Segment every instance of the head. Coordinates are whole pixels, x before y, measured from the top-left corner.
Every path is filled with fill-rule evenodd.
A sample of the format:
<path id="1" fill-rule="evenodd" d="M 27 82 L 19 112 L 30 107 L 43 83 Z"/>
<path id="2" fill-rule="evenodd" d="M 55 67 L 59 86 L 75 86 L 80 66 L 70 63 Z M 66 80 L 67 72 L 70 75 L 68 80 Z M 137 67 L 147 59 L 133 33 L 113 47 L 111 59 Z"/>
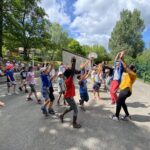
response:
<path id="1" fill-rule="evenodd" d="M 47 68 L 46 67 L 42 67 L 40 70 L 41 73 L 46 74 L 47 72 Z"/>
<path id="2" fill-rule="evenodd" d="M 65 73 L 64 71 L 64 75 L 67 79 L 68 78 L 72 75 L 72 70 L 68 68 L 69 69 L 66 69 Z"/>
<path id="3" fill-rule="evenodd" d="M 58 77 L 62 78 L 63 77 L 63 73 L 62 72 L 58 72 Z"/>
<path id="4" fill-rule="evenodd" d="M 33 71 L 33 67 L 31 65 L 28 70 L 28 72 L 32 72 Z"/>
<path id="5" fill-rule="evenodd" d="M 130 66 L 129 64 L 129 69 L 135 73 L 136 73 L 136 69 L 135 65 L 131 64 Z"/>
<path id="6" fill-rule="evenodd" d="M 81 75 L 78 75 L 77 78 L 79 81 L 81 77 Z"/>

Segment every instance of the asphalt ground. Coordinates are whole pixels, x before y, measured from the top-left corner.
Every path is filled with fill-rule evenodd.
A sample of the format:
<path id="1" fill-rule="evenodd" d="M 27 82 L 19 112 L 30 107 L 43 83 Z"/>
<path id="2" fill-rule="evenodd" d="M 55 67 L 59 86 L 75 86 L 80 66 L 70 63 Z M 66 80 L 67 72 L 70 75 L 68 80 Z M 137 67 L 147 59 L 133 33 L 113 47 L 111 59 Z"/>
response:
<path id="1" fill-rule="evenodd" d="M 5 107 L 0 109 L 0 150 L 149 150 L 150 148 L 150 85 L 144 83 L 140 81 L 136 81 L 133 90 L 133 95 L 127 100 L 127 104 L 129 108 L 129 111 L 132 117 L 132 121 L 114 121 L 109 118 L 115 111 L 115 106 L 110 104 L 110 98 L 109 94 L 101 89 L 101 98 L 104 100 L 93 100 L 93 96 L 91 91 L 91 87 L 89 85 L 89 93 L 90 99 L 86 106 L 86 111 L 84 112 L 79 109 L 79 116 L 78 120 L 82 125 L 82 129 L 73 129 L 71 124 L 72 120 L 72 113 L 66 115 L 64 121 L 65 121 L 62 125 L 57 116 L 50 116 L 46 119 L 41 112 L 40 108 L 41 106 L 37 104 L 35 100 L 27 102 L 26 100 L 27 94 L 22 92 L 16 95 L 7 96 L 7 90 L 6 85 L 0 85 L 0 98 L 6 105 Z M 54 107 L 55 111 L 59 114 L 68 106 L 56 106 L 56 102 L 55 100 Z M 76 95 L 75 99 L 78 104 L 79 97 L 78 86 L 76 86 Z M 38 80 L 37 88 L 38 94 L 40 97 L 40 82 Z M 58 97 L 57 92 L 57 86 L 54 84 L 56 100 Z M 124 114 L 122 110 L 121 115 Z"/>

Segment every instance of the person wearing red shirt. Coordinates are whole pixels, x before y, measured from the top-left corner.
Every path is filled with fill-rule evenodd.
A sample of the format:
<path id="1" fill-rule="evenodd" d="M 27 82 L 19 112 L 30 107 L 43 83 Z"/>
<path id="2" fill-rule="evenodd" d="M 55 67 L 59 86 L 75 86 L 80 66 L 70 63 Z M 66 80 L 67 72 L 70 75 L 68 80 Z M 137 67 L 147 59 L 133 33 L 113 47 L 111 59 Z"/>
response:
<path id="1" fill-rule="evenodd" d="M 78 111 L 77 106 L 74 99 L 75 93 L 75 87 L 73 79 L 75 73 L 75 69 L 76 59 L 74 56 L 71 60 L 71 68 L 66 69 L 65 73 L 64 71 L 64 76 L 66 77 L 65 82 L 66 86 L 66 90 L 64 96 L 65 99 L 70 107 L 70 108 L 65 110 L 60 116 L 60 119 L 63 124 L 63 121 L 64 115 L 71 111 L 74 111 L 73 116 L 73 128 L 81 128 L 81 125 L 77 123 L 77 119 Z"/>

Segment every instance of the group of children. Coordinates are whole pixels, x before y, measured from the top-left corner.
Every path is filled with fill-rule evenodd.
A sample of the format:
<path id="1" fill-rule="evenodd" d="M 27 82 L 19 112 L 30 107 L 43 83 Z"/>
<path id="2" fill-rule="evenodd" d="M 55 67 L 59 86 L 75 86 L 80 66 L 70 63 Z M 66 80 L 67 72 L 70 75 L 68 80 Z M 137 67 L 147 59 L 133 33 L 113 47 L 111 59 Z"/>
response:
<path id="1" fill-rule="evenodd" d="M 93 86 L 93 98 L 96 99 L 101 100 L 100 93 L 100 89 L 102 82 L 105 86 L 103 87 L 110 91 L 111 101 L 112 99 L 112 104 L 116 104 L 116 114 L 110 117 L 114 120 L 119 120 L 119 115 L 122 106 L 126 114 L 123 119 L 131 119 L 127 107 L 125 103 L 126 98 L 130 96 L 132 92 L 132 86 L 136 78 L 136 69 L 134 65 L 127 66 L 124 61 L 124 51 L 118 53 L 115 59 L 114 68 L 107 66 L 102 63 L 96 65 L 89 70 L 86 69 L 89 64 L 90 66 L 91 60 L 89 60 L 85 63 L 81 65 L 81 69 L 77 71 L 75 67 L 76 65 L 76 59 L 74 56 L 71 60 L 71 64 L 66 67 L 62 63 L 57 74 L 53 74 L 52 71 L 55 65 L 52 63 L 48 65 L 44 65 L 40 70 L 40 76 L 42 85 L 41 86 L 41 93 L 44 99 L 44 102 L 41 108 L 42 112 L 46 117 L 50 114 L 54 116 L 55 112 L 53 108 L 53 104 L 55 99 L 53 85 L 53 80 L 57 78 L 58 94 L 59 92 L 57 103 L 57 105 L 60 105 L 60 101 L 63 96 L 63 101 L 64 105 L 68 105 L 65 111 L 61 113 L 59 117 L 62 123 L 64 122 L 64 117 L 68 112 L 73 111 L 73 124 L 72 122 L 74 128 L 79 128 L 82 126 L 77 123 L 78 110 L 77 105 L 74 99 L 75 93 L 75 86 L 74 82 L 75 74 L 77 75 L 77 79 L 78 81 L 80 98 L 79 103 L 82 110 L 85 111 L 84 103 L 89 101 L 89 97 L 87 83 L 87 78 L 91 75 Z M 38 98 L 35 85 L 36 85 L 35 76 L 32 65 L 27 71 L 26 67 L 23 67 L 20 73 L 21 79 L 21 84 L 19 88 L 20 91 L 25 90 L 25 93 L 28 93 L 27 84 L 30 86 L 30 91 L 27 98 L 28 101 L 32 100 L 31 96 L 34 95 L 38 103 L 42 105 L 42 100 Z M 14 85 L 14 94 L 15 92 L 16 84 L 15 79 L 13 73 L 12 66 L 8 65 L 6 71 L 7 81 L 8 93 L 11 86 Z M 117 92 L 120 86 L 120 92 L 118 97 Z M 122 78 L 123 72 L 125 73 L 123 80 Z M 4 104 L 0 101 L 0 105 L 3 106 Z M 106 69 L 110 71 L 106 72 Z"/>

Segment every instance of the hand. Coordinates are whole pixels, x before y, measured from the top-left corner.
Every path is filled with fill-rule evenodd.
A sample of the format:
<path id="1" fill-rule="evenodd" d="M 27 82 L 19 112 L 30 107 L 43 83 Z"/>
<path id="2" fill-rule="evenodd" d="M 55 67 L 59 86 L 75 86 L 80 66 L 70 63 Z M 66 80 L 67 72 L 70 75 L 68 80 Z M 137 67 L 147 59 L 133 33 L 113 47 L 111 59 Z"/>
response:
<path id="1" fill-rule="evenodd" d="M 121 60 L 124 56 L 125 51 L 123 50 L 124 51 L 120 52 L 120 58 Z"/>
<path id="2" fill-rule="evenodd" d="M 76 58 L 74 57 L 72 57 L 71 62 L 76 62 Z"/>

